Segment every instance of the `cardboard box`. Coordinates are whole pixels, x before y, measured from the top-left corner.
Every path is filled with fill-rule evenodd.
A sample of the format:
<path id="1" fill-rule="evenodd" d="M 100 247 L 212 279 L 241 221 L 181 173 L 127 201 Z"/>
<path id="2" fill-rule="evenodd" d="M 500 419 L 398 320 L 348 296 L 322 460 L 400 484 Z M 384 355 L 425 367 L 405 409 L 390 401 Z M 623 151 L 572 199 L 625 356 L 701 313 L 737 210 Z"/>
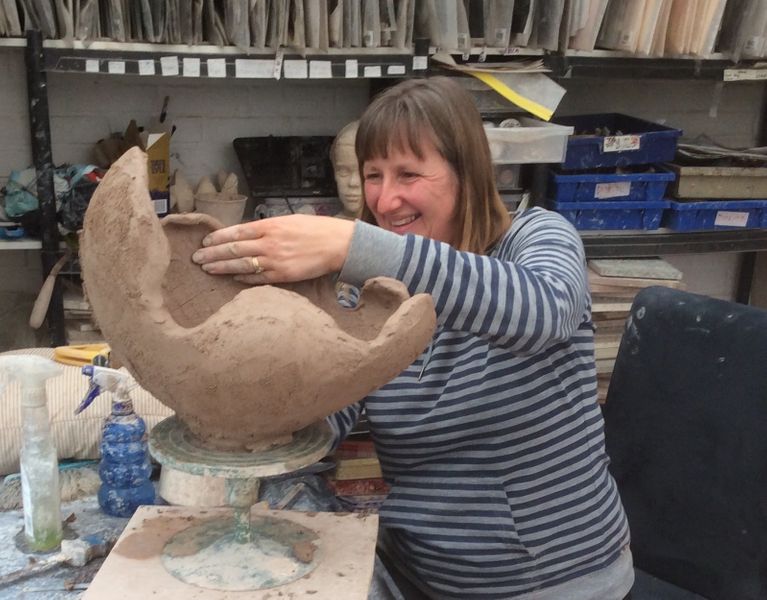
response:
<path id="1" fill-rule="evenodd" d="M 169 189 L 170 171 L 170 135 L 166 132 L 149 133 L 147 138 L 146 149 L 148 163 L 149 189 L 156 213 L 160 218 L 170 213 L 170 193 Z"/>

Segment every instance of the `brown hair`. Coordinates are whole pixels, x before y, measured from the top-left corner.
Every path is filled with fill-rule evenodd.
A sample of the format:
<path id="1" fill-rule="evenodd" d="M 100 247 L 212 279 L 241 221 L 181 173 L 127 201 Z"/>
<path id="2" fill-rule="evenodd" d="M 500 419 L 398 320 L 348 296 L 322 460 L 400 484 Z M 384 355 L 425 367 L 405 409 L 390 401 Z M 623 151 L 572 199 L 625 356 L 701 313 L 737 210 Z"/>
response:
<path id="1" fill-rule="evenodd" d="M 383 92 L 373 100 L 360 119 L 355 144 L 361 175 L 364 161 L 379 157 L 386 158 L 392 149 L 411 150 L 419 159 L 423 156 L 421 148 L 425 138 L 430 138 L 437 150 L 455 171 L 460 186 L 454 218 L 456 223 L 454 243 L 458 250 L 484 254 L 495 244 L 509 227 L 511 219 L 497 192 L 490 152 L 481 117 L 469 93 L 451 78 L 440 76 L 427 79 L 414 79 L 406 80 Z M 367 204 L 363 202 L 361 220 L 376 224 L 375 219 Z"/>

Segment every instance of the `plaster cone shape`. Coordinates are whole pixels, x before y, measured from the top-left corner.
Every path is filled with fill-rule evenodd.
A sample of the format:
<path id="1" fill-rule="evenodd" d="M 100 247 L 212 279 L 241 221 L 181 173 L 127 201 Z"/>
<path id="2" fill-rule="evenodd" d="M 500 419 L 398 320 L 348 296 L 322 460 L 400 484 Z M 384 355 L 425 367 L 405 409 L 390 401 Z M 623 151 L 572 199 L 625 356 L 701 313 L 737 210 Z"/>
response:
<path id="1" fill-rule="evenodd" d="M 212 182 L 209 177 L 202 177 L 199 182 L 197 187 L 196 194 L 214 194 L 218 191 Z"/>
<path id="2" fill-rule="evenodd" d="M 288 285 L 251 287 L 235 282 L 229 276 L 209 276 L 190 260 L 205 235 L 221 225 L 205 214 L 171 215 L 160 221 L 155 214 L 147 190 L 146 155 L 137 148 L 131 148 L 110 169 L 89 202 L 81 238 L 82 274 L 96 318 L 116 357 L 124 363 L 139 383 L 177 413 L 203 443 L 222 450 L 257 449 L 288 441 L 296 431 L 352 403 L 394 378 L 422 352 L 433 335 L 436 321 L 432 298 L 424 293 L 410 297 L 403 283 L 387 278 L 372 279 L 363 286 L 359 308 L 351 310 L 338 306 L 333 279 L 328 277 Z"/>
<path id="3" fill-rule="evenodd" d="M 176 170 L 174 178 L 174 183 L 170 187 L 171 201 L 171 205 L 176 207 L 181 214 L 194 211 L 194 191 L 180 170 Z"/>
<path id="4" fill-rule="evenodd" d="M 223 182 L 221 186 L 221 193 L 227 195 L 234 195 L 238 194 L 238 176 L 234 173 L 229 173 Z"/>

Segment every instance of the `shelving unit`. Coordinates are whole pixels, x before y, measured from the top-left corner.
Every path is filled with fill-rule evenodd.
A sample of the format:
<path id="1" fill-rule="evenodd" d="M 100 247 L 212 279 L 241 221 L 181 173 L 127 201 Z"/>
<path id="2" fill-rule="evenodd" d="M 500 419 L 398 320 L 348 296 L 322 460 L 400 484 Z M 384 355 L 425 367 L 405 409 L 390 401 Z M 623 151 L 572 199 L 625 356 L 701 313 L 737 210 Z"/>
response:
<path id="1" fill-rule="evenodd" d="M 159 76 L 226 79 L 341 79 L 387 77 L 408 77 L 427 68 L 427 56 L 396 48 L 356 49 L 351 52 L 339 49 L 301 54 L 286 49 L 274 50 L 252 50 L 246 53 L 235 47 L 160 45 L 161 44 L 98 42 L 86 46 L 82 43 L 64 44 L 57 42 L 43 43 L 45 69 L 50 72 L 109 74 L 114 75 Z"/>
<path id="2" fill-rule="evenodd" d="M 751 252 L 767 250 L 767 229 L 747 229 L 745 230 L 728 230 L 693 232 L 673 232 L 661 230 L 641 232 L 582 232 L 581 235 L 588 258 L 645 257 L 666 254 L 689 254 L 719 252 Z"/>
<path id="3" fill-rule="evenodd" d="M 35 166 L 42 175 L 39 180 L 43 226 L 42 240 L 0 242 L 0 249 L 41 249 L 44 275 L 50 270 L 60 252 L 56 225 L 46 73 L 94 73 L 124 77 L 159 76 L 208 79 L 339 79 L 362 78 L 373 80 L 409 77 L 443 72 L 429 65 L 429 56 L 438 50 L 419 39 L 413 51 L 392 48 L 370 49 L 333 49 L 299 54 L 288 49 L 241 50 L 235 47 L 168 45 L 141 43 L 43 41 L 39 32 L 29 32 L 26 39 L 0 39 L 0 46 L 25 48 L 31 133 Z M 735 63 L 726 56 L 716 55 L 703 59 L 686 57 L 646 58 L 613 51 L 574 51 L 554 52 L 525 48 L 490 48 L 474 47 L 466 53 L 451 53 L 458 63 L 511 61 L 517 58 L 540 58 L 553 78 L 599 77 L 604 78 L 699 79 L 729 81 L 767 79 L 767 71 L 756 60 Z M 739 299 L 747 298 L 752 275 L 755 252 L 767 250 L 767 231 L 742 230 L 695 233 L 647 232 L 584 232 L 583 237 L 588 257 L 644 256 L 679 253 L 734 252 L 747 253 L 740 276 Z M 61 293 L 57 289 L 52 299 L 48 322 L 52 345 L 65 343 Z"/>
<path id="4" fill-rule="evenodd" d="M 40 250 L 42 247 L 42 242 L 38 240 L 22 238 L 21 239 L 9 240 L 0 240 L 0 250 L 10 250 L 14 251 L 21 250 Z"/>

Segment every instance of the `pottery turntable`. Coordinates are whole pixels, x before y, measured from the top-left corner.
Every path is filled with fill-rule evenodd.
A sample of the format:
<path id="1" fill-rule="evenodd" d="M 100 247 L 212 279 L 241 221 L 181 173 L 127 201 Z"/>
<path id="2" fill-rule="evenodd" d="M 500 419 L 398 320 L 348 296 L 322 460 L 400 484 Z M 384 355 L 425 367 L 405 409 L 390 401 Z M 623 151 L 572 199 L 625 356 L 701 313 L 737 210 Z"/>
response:
<path id="1" fill-rule="evenodd" d="M 196 476 L 223 480 L 228 509 L 144 506 L 138 510 L 83 598 L 146 598 L 160 590 L 165 598 L 189 598 L 192 590 L 197 590 L 199 597 L 213 599 L 239 597 L 231 592 L 243 592 L 249 598 L 268 598 L 272 594 L 310 594 L 317 598 L 366 598 L 373 565 L 378 517 L 335 513 L 307 513 L 256 508 L 261 479 L 291 472 L 312 464 L 327 454 L 332 441 L 330 429 L 322 420 L 294 433 L 292 442 L 256 453 L 237 453 L 212 450 L 201 444 L 178 418 L 170 417 L 156 426 L 150 436 L 150 452 L 163 467 Z"/>
<path id="2" fill-rule="evenodd" d="M 87 591 L 85 599 L 142 599 L 161 593 L 163 598 L 262 598 L 306 594 L 318 598 L 366 598 L 373 567 L 378 517 L 268 510 L 255 505 L 261 479 L 296 471 L 322 458 L 331 446 L 331 434 L 323 418 L 359 400 L 392 379 L 416 359 L 433 335 L 437 321 L 431 296 L 424 294 L 410 295 L 403 283 L 387 278 L 371 279 L 363 284 L 357 309 L 341 308 L 332 276 L 282 285 L 251 286 L 206 273 L 190 260 L 205 236 L 222 225 L 207 215 L 192 213 L 156 218 L 148 192 L 147 156 L 134 147 L 113 164 L 89 202 L 80 239 L 82 275 L 94 313 L 113 354 L 144 388 L 176 414 L 154 428 L 150 436 L 150 451 L 163 466 L 160 495 L 174 504 L 187 504 L 172 497 L 183 487 L 178 480 L 200 478 L 191 487 L 219 489 L 219 500 L 192 507 L 140 507 Z"/>

